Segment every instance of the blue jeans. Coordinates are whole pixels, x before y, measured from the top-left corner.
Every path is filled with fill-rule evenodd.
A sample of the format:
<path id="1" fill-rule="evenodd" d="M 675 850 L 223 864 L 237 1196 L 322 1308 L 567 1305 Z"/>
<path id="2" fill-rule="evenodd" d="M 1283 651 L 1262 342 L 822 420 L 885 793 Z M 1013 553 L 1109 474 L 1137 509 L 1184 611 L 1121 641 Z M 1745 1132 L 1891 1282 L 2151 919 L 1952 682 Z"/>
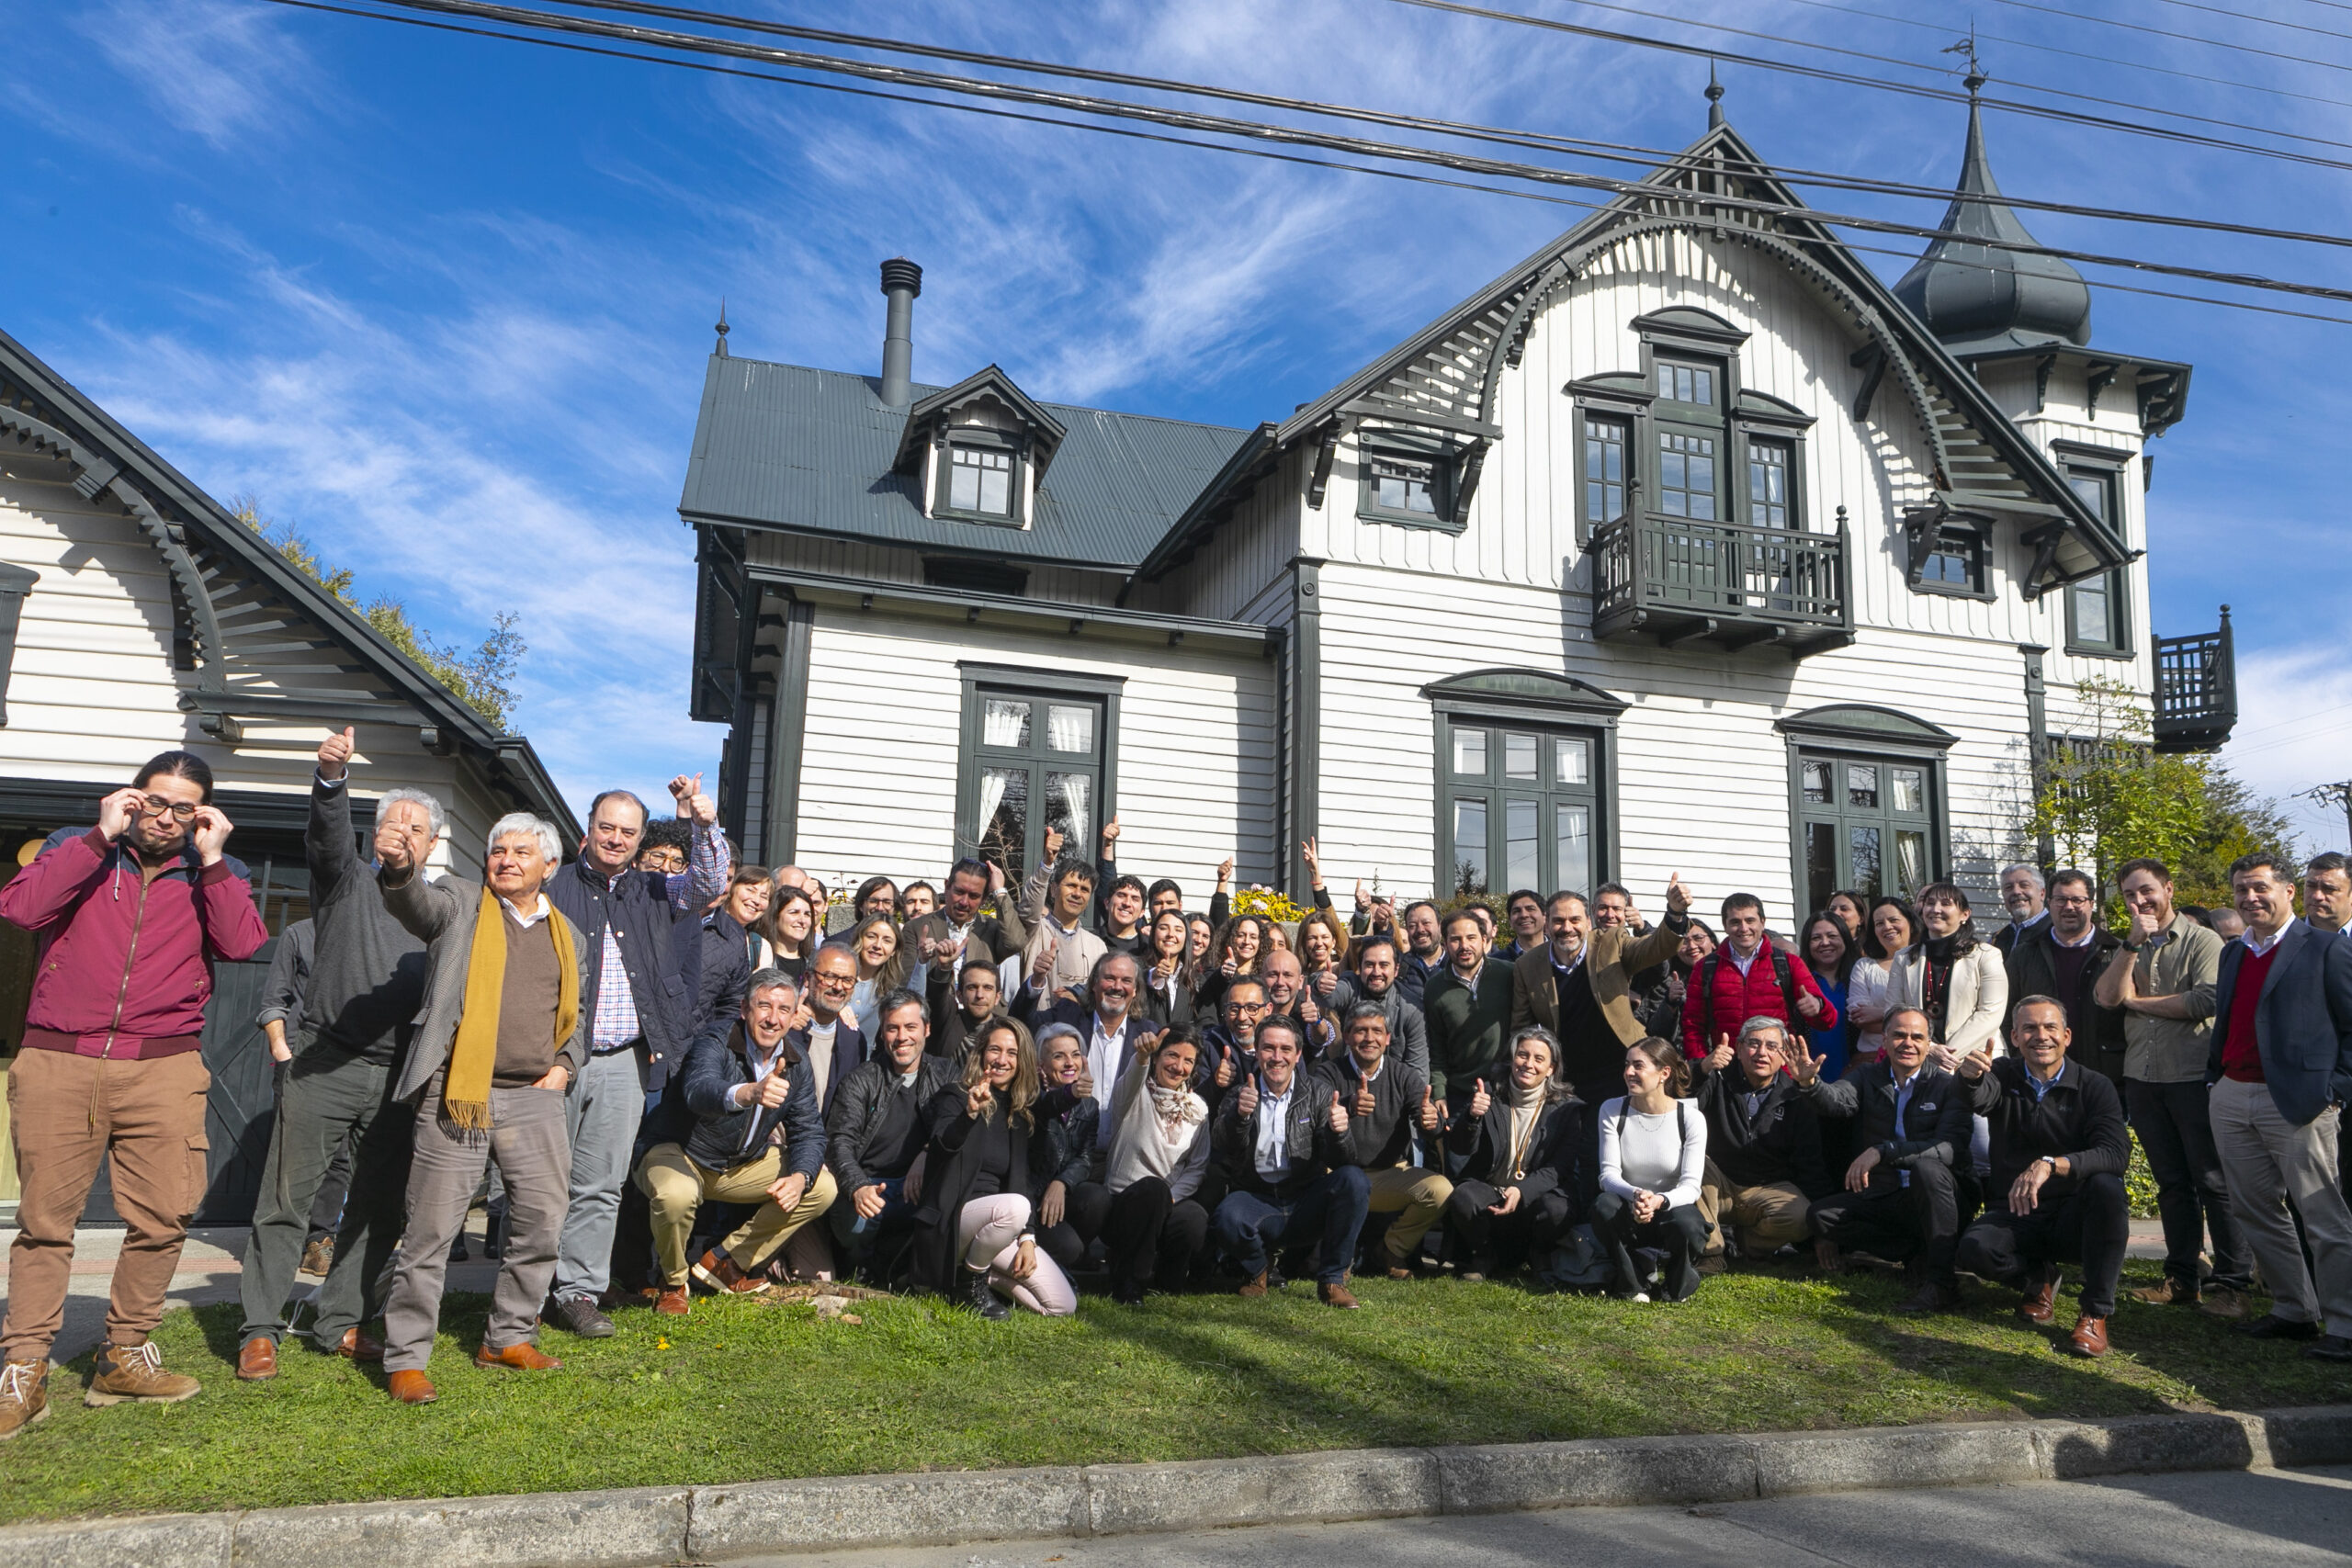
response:
<path id="1" fill-rule="evenodd" d="M 565 1096 L 565 1116 L 571 1145 L 569 1192 L 553 1287 L 557 1297 L 598 1297 L 608 1286 L 622 1191 L 630 1173 L 635 1140 L 645 1111 L 648 1059 L 642 1044 L 634 1048 L 590 1057 L 579 1080 Z"/>
<path id="2" fill-rule="evenodd" d="M 1369 1180 L 1363 1168 L 1346 1165 L 1318 1179 L 1286 1201 L 1243 1190 L 1231 1191 L 1217 1207 L 1214 1224 L 1220 1248 L 1251 1278 L 1267 1270 L 1269 1247 L 1299 1250 L 1315 1239 L 1320 1242 L 1319 1283 L 1341 1284 L 1352 1261 L 1369 1202 Z"/>
<path id="3" fill-rule="evenodd" d="M 904 1224 L 912 1214 L 912 1206 L 903 1198 L 904 1178 L 884 1178 L 879 1181 L 884 1200 L 883 1211 L 869 1220 L 858 1213 L 852 1190 L 843 1189 L 826 1215 L 838 1242 L 854 1257 L 864 1257 L 886 1228 Z"/>

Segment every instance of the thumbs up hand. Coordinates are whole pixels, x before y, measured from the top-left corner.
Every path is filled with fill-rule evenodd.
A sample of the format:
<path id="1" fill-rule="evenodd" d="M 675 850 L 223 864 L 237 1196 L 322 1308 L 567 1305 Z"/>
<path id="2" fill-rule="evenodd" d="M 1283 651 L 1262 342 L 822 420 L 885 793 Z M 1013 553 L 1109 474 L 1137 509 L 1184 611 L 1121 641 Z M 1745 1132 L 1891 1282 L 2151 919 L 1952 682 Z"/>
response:
<path id="1" fill-rule="evenodd" d="M 1237 1100 L 1237 1109 L 1239 1116 L 1246 1120 L 1256 1113 L 1260 1098 L 1257 1089 L 1255 1074 L 1243 1080 Z"/>
<path id="2" fill-rule="evenodd" d="M 320 778 L 332 781 L 343 777 L 347 770 L 347 765 L 356 750 L 356 729 L 347 726 L 339 734 L 332 735 L 319 747 L 317 754 L 317 770 Z"/>
<path id="3" fill-rule="evenodd" d="M 1440 1111 L 1434 1102 L 1432 1089 L 1425 1085 L 1423 1100 L 1419 1115 L 1419 1124 L 1425 1132 L 1435 1132 L 1440 1124 Z"/>
<path id="4" fill-rule="evenodd" d="M 1333 1134 L 1343 1135 L 1347 1133 L 1350 1123 L 1349 1114 L 1341 1103 L 1340 1094 L 1335 1090 L 1331 1094 L 1328 1113 L 1328 1121 Z"/>
<path id="5" fill-rule="evenodd" d="M 1234 1081 L 1236 1070 L 1232 1054 L 1229 1049 L 1220 1054 L 1214 1079 L 1216 1086 L 1220 1089 L 1229 1087 Z"/>
<path id="6" fill-rule="evenodd" d="M 1483 1118 L 1491 1107 L 1492 1098 L 1482 1078 L 1476 1080 L 1475 1092 L 1469 1103 L 1469 1112 L 1473 1118 Z"/>
<path id="7" fill-rule="evenodd" d="M 1733 1046 L 1731 1035 L 1727 1032 L 1719 1035 L 1716 1044 L 1706 1059 L 1706 1065 L 1710 1071 L 1721 1072 L 1730 1065 L 1733 1059 Z"/>
<path id="8" fill-rule="evenodd" d="M 1357 1092 L 1354 1100 L 1354 1114 L 1360 1117 L 1373 1116 L 1376 1109 L 1376 1094 L 1369 1079 L 1359 1077 Z"/>

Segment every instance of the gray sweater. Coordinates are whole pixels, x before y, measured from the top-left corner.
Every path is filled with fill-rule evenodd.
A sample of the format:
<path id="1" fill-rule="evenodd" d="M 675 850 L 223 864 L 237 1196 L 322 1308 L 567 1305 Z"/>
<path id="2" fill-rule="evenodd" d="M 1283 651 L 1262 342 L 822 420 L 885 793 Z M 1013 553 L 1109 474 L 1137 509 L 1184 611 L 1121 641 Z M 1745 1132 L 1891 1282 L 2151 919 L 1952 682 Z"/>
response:
<path id="1" fill-rule="evenodd" d="M 311 886 L 315 956 L 301 1021 L 305 1032 L 373 1061 L 390 1062 L 406 1044 L 423 1002 L 426 970 L 425 943 L 401 927 L 387 909 L 372 867 L 360 854 L 353 829 L 346 780 L 329 783 L 314 777 L 305 844 Z"/>

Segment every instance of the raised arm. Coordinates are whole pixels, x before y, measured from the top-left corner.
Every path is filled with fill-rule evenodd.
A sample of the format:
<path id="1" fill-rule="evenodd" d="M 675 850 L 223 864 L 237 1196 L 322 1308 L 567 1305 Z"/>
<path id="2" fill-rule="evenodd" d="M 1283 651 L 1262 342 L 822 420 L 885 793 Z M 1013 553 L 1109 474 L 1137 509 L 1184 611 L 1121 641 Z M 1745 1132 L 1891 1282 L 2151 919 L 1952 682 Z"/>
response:
<path id="1" fill-rule="evenodd" d="M 318 747 L 305 835 L 305 853 L 312 884 L 311 896 L 314 906 L 323 904 L 349 879 L 367 874 L 367 863 L 360 857 L 352 826 L 349 802 L 348 764 L 356 750 L 356 729 L 348 726 Z"/>

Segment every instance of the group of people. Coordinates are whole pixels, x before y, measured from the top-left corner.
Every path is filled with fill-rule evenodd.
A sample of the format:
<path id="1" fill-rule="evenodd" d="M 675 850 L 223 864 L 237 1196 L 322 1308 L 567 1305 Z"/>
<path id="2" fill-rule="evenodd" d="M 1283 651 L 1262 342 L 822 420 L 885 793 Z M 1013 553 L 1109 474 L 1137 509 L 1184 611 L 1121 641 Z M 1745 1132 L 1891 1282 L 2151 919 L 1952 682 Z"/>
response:
<path id="1" fill-rule="evenodd" d="M 2007 927 L 1988 939 L 1951 882 L 1904 897 L 1840 893 L 1786 934 L 1752 894 L 1724 897 L 1711 927 L 1676 876 L 1652 924 L 1623 885 L 1438 906 L 1358 893 L 1343 919 L 1306 843 L 1314 907 L 1295 923 L 1234 908 L 1227 861 L 1205 912 L 1188 912 L 1181 886 L 1119 872 L 1115 818 L 1089 863 L 1053 835 L 1017 888 L 1001 867 L 959 860 L 937 886 L 868 880 L 836 917 L 828 888 L 797 867 L 738 866 L 698 778 L 675 779 L 670 820 L 623 790 L 598 795 L 572 862 L 548 823 L 515 814 L 489 830 L 482 882 L 428 875 L 443 807 L 412 789 L 379 798 L 368 849 L 353 828 L 349 729 L 320 747 L 310 807 L 312 919 L 265 1025 L 283 1077 L 244 1271 L 240 1379 L 272 1379 L 321 1191 L 342 1193 L 308 1338 L 323 1352 L 382 1363 L 392 1398 L 424 1404 L 447 1263 L 486 1188 L 499 1273 L 478 1366 L 548 1370 L 540 1327 L 605 1337 L 623 1305 L 688 1314 L 695 1290 L 735 1296 L 837 1275 L 937 1292 L 989 1318 L 1073 1313 L 1081 1283 L 1131 1303 L 1156 1291 L 1225 1287 L 1256 1300 L 1311 1274 L 1323 1304 L 1354 1310 L 1356 1276 L 1532 1279 L 1637 1301 L 1683 1302 L 1731 1260 L 1784 1258 L 1834 1272 L 1859 1253 L 1906 1270 L 1906 1314 L 1954 1308 L 1962 1271 L 2014 1288 L 2028 1324 L 2054 1325 L 2063 1269 L 2080 1270 L 2080 1314 L 2059 1345 L 2103 1356 L 2130 1229 L 2123 1181 L 2135 1128 L 2158 1185 L 2168 1256 L 2144 1303 L 2196 1306 L 2327 1359 L 2352 1359 L 2352 1223 L 2337 1160 L 2337 1112 L 2352 1090 L 2352 886 L 2336 854 L 2295 870 L 2257 853 L 2232 868 L 2237 935 L 2176 906 L 2165 866 L 2135 860 L 2117 878 L 2129 929 L 2100 928 L 2101 889 L 2082 872 L 2004 871 Z M 266 939 L 201 760 L 166 752 L 0 890 L 0 913 L 45 944 L 12 1092 L 23 1193 L 0 1371 L 0 1438 L 40 1419 L 77 1216 L 103 1152 L 128 1229 L 91 1400 L 187 1398 L 196 1380 L 164 1369 L 149 1337 L 203 1179 L 200 1033 L 210 963 L 250 956 Z M 2274 1304 L 2251 1314 L 2256 1261 Z"/>

